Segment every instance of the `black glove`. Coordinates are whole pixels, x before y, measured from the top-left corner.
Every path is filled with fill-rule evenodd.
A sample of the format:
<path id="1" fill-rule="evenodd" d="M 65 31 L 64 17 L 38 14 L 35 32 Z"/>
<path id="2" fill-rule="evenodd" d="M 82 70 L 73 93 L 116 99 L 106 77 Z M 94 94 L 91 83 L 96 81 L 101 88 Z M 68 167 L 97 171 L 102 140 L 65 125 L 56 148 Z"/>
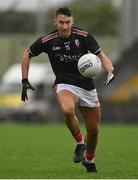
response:
<path id="1" fill-rule="evenodd" d="M 113 71 L 114 70 L 110 71 L 109 70 L 107 79 L 104 83 L 104 85 L 108 85 L 114 78 L 115 75 L 114 75 Z"/>
<path id="2" fill-rule="evenodd" d="M 36 89 L 29 83 L 28 79 L 23 79 L 22 82 L 22 89 L 21 100 L 23 101 L 28 100 L 27 91 L 27 89 L 30 89 L 34 91 Z"/>

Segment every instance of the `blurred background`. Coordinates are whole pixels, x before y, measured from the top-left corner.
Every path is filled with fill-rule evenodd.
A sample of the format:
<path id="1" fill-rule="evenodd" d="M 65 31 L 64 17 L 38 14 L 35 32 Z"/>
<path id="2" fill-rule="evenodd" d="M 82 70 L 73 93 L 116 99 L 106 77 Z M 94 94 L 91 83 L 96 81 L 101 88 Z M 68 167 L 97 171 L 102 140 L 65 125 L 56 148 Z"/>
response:
<path id="1" fill-rule="evenodd" d="M 53 0 L 4 0 L 0 0 L 0 81 L 0 122 L 33 122 L 37 123 L 54 122 L 63 122 L 63 117 L 58 106 L 53 88 L 54 78 L 48 59 L 47 55 L 43 54 L 38 57 L 33 58 L 31 61 L 29 80 L 36 89 L 33 93 L 29 91 L 29 102 L 22 103 L 20 99 L 21 85 L 21 72 L 20 68 L 23 51 L 39 37 L 49 33 L 54 28 L 53 23 L 53 19 L 55 16 L 55 10 L 60 6 L 67 6 L 72 9 L 75 19 L 75 25 L 87 31 L 91 32 L 105 52 L 111 59 L 115 68 L 115 80 L 108 86 L 103 86 L 103 82 L 105 81 L 107 74 L 103 71 L 96 79 L 96 84 L 102 108 L 102 122 L 119 123 L 138 123 L 138 0 Z"/>

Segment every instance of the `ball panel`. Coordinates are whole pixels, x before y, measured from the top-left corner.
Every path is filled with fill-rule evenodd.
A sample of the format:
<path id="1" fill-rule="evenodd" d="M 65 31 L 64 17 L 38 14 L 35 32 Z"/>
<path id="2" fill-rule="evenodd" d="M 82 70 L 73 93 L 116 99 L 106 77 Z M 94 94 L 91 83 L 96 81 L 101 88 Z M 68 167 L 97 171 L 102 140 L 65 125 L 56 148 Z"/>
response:
<path id="1" fill-rule="evenodd" d="M 86 54 L 84 55 L 79 59 L 78 64 L 78 69 L 81 74 L 86 77 L 91 78 L 99 74 L 102 68 L 101 62 L 99 58 L 96 55 L 92 54 Z"/>

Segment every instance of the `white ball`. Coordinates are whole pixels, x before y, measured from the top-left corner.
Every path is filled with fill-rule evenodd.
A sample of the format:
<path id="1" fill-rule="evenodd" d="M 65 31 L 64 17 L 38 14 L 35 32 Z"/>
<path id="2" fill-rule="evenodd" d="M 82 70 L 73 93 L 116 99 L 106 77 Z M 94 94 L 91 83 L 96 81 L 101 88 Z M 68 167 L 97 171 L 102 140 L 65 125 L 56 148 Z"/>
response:
<path id="1" fill-rule="evenodd" d="M 86 54 L 84 55 L 79 59 L 78 64 L 78 69 L 81 74 L 86 77 L 91 78 L 98 75 L 100 72 L 102 68 L 101 62 L 99 58 L 96 55 L 92 54 Z"/>

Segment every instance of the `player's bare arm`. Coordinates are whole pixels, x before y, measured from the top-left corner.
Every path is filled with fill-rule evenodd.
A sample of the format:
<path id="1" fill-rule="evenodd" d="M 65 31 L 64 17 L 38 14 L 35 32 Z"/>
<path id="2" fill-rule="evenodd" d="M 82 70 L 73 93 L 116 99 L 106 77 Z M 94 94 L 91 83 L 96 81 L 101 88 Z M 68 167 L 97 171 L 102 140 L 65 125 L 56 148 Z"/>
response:
<path id="1" fill-rule="evenodd" d="M 100 58 L 102 65 L 106 71 L 107 69 L 108 73 L 109 71 L 113 71 L 114 69 L 110 59 L 109 58 L 102 50 L 98 55 L 99 59 Z"/>
<path id="2" fill-rule="evenodd" d="M 28 78 L 29 69 L 30 61 L 30 57 L 27 50 L 25 50 L 23 54 L 22 63 L 21 67 L 22 69 L 22 89 L 21 100 L 23 101 L 28 100 L 27 91 L 29 89 L 34 90 L 34 87 L 29 83 Z"/>
<path id="3" fill-rule="evenodd" d="M 23 54 L 22 61 L 22 67 L 21 65 L 22 71 L 22 79 L 28 79 L 29 68 L 30 62 L 30 57 L 26 49 Z"/>
<path id="4" fill-rule="evenodd" d="M 102 65 L 104 68 L 108 73 L 107 79 L 104 83 L 104 85 L 108 85 L 114 78 L 114 73 L 113 75 L 114 68 L 110 59 L 102 50 L 98 55 L 99 59 L 100 58 Z"/>

